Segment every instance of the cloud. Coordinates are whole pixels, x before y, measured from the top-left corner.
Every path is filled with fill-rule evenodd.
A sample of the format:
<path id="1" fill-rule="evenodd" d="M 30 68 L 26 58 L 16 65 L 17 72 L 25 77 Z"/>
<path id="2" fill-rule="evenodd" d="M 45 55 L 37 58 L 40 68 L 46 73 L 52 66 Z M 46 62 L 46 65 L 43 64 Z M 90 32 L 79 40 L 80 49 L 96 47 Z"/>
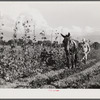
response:
<path id="1" fill-rule="evenodd" d="M 42 30 L 46 31 L 51 28 L 47 23 L 46 21 L 40 12 L 37 10 L 34 11 L 33 9 L 32 12 L 25 13 L 25 12 L 20 14 L 20 16 L 23 16 L 28 18 L 29 19 L 33 19 L 33 25 L 35 25 L 35 31 L 36 29 L 38 33 L 42 31 Z M 31 16 L 31 17 L 30 18 L 30 16 Z M 23 18 L 22 17 L 22 19 L 23 19 Z M 32 26 L 32 28 L 33 28 L 33 27 Z"/>
<path id="2" fill-rule="evenodd" d="M 75 32 L 82 33 L 82 28 L 78 26 L 72 26 L 72 30 L 70 31 Z"/>
<path id="3" fill-rule="evenodd" d="M 96 30 L 95 29 L 89 26 L 86 26 L 84 30 L 86 33 L 92 33 Z"/>
<path id="4" fill-rule="evenodd" d="M 67 34 L 69 31 L 71 33 L 72 37 L 78 37 L 76 38 L 81 37 L 83 37 L 88 34 L 86 33 L 89 33 L 89 35 L 92 35 L 94 31 L 95 33 L 96 29 L 92 27 L 88 26 L 87 26 L 84 28 L 83 28 L 79 26 L 74 26 L 76 25 L 72 26 L 71 28 L 64 27 L 63 30 L 63 34 Z"/>
<path id="5" fill-rule="evenodd" d="M 82 34 L 83 29 L 81 27 L 77 26 L 72 26 L 71 28 L 65 27 L 61 27 L 60 30 L 60 32 L 62 28 L 62 32 L 64 35 L 68 34 L 69 31 L 71 34 L 71 36 L 76 37 L 74 36 L 78 37 L 76 36 L 81 36 Z"/>
<path id="6" fill-rule="evenodd" d="M 49 25 L 42 14 L 41 14 L 39 10 L 35 9 L 34 6 L 30 7 L 31 6 L 27 3 L 19 3 L 17 2 L 13 3 L 15 2 L 11 3 L 12 2 L 8 3 L 2 3 L 1 1 L 0 6 L 0 8 L 1 14 L 4 19 L 5 20 L 3 20 L 5 24 L 4 31 L 5 29 L 7 33 L 7 30 L 9 34 L 12 34 L 13 33 L 13 29 L 15 25 L 16 20 L 20 20 L 22 24 L 23 19 L 28 19 L 26 18 L 31 19 L 32 17 L 33 21 L 33 24 L 35 24 L 35 30 L 36 33 L 39 38 L 39 33 L 43 30 L 45 31 L 48 38 L 50 38 L 51 34 L 52 32 L 53 34 L 53 39 L 55 36 L 56 29 L 57 31 L 57 32 L 61 33 L 66 34 L 69 32 L 71 33 L 72 37 L 76 37 L 76 38 L 81 36 L 82 37 L 88 33 L 91 35 L 94 31 L 95 32 L 96 29 L 90 26 L 86 26 L 85 28 L 78 26 L 77 27 L 77 23 L 69 28 L 70 27 L 65 27 L 61 26 L 54 28 L 53 28 L 50 26 Z M 20 23 L 19 28 L 19 32 L 17 33 L 21 34 L 25 32 L 24 31 Z M 62 24 L 62 23 L 57 20 L 56 18 L 55 22 L 57 25 L 61 24 Z M 69 24 L 68 22 L 68 25 L 74 23 L 72 20 Z M 57 24 L 56 21 L 56 19 L 58 23 L 59 22 L 60 23 Z M 31 27 L 32 31 L 34 28 L 32 27 Z M 100 28 L 97 29 L 99 32 Z M 48 12 L 49 15 L 48 9 L 47 11 L 44 12 Z M 54 19 L 54 15 L 52 18 L 53 18 L 52 20 Z M 50 17 L 50 15 L 47 16 Z M 64 23 L 63 24 L 64 26 L 65 26 Z M 78 22 L 80 22 L 79 20 Z M 53 29 L 53 33 L 52 31 Z"/>
<path id="7" fill-rule="evenodd" d="M 35 32 L 37 36 L 37 38 L 39 38 L 39 34 L 42 30 L 46 31 L 47 34 L 46 33 L 47 37 L 51 37 L 47 35 L 49 35 L 51 34 L 51 29 L 52 29 L 48 24 L 43 15 L 36 9 L 32 7 L 31 7 L 26 3 L 19 3 L 15 2 L 17 3 L 0 3 L 0 7 L 1 15 L 3 19 L 3 22 L 5 25 L 3 29 L 5 36 L 4 35 L 5 39 L 9 38 L 8 39 L 12 38 L 12 35 L 14 31 L 13 30 L 15 26 L 15 22 L 18 21 L 20 21 L 20 24 L 18 26 L 18 32 L 17 30 L 18 36 L 22 36 L 24 32 L 24 30 L 22 26 L 23 21 L 27 19 L 29 19 L 27 20 L 33 19 L 33 20 L 32 24 L 30 21 L 30 23 L 32 27 L 30 27 L 31 32 L 30 33 L 32 37 L 33 31 L 34 29 L 33 24 L 35 24 Z M 8 36 L 7 38 L 5 37 Z"/>

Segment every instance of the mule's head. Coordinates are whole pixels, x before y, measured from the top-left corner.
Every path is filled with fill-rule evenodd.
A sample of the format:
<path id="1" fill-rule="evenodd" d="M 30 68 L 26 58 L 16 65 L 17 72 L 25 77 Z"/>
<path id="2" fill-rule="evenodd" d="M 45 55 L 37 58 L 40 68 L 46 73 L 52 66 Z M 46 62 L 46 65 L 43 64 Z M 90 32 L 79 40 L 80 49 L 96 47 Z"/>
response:
<path id="1" fill-rule="evenodd" d="M 61 35 L 64 39 L 63 40 L 64 47 L 66 52 L 68 53 L 69 52 L 70 42 L 70 33 L 69 33 L 66 35 L 61 34 Z"/>

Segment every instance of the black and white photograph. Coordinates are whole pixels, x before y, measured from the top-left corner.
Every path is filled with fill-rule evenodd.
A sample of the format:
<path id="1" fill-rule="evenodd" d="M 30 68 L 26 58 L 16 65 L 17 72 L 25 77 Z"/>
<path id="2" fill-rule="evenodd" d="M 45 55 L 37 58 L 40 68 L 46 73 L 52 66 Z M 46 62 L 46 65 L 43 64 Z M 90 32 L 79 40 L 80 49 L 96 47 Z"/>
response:
<path id="1" fill-rule="evenodd" d="M 100 87 L 100 2 L 88 1 L 83 1 L 85 2 L 79 1 L 30 1 L 32 2 L 24 1 L 23 2 L 17 1 L 12 2 L 10 1 L 0 1 L 0 88 L 2 89 L 99 89 Z M 54 91 L 60 91 L 56 90 Z"/>

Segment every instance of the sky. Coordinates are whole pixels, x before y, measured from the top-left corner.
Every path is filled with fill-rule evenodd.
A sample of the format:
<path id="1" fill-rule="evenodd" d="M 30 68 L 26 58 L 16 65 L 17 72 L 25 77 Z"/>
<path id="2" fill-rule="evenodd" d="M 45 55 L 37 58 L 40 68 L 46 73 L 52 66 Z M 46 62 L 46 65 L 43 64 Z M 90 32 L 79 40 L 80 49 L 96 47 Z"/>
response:
<path id="1" fill-rule="evenodd" d="M 56 2 L 49 1 L 45 2 L 45 1 L 40 2 L 40 1 L 37 2 L 35 1 L 31 2 L 0 2 L 0 6 L 1 18 L 5 24 L 4 28 L 2 29 L 6 32 L 4 33 L 8 32 L 8 34 L 6 34 L 6 37 L 11 37 L 15 23 L 18 20 L 23 20 L 23 18 L 28 17 L 33 18 L 36 28 L 36 33 L 39 38 L 39 33 L 41 30 L 45 30 L 48 37 L 49 38 L 52 31 L 53 29 L 53 39 L 55 36 L 55 30 L 56 30 L 61 33 L 66 34 L 69 32 L 71 33 L 72 37 L 79 38 L 87 37 L 91 39 L 89 40 L 95 40 L 100 41 L 99 39 L 100 31 L 100 2 L 98 1 L 92 2 L 94 1 L 80 1 L 82 2 L 77 1 L 73 2 L 67 1 L 54 1 Z M 19 33 L 21 36 L 22 32 L 23 34 L 21 26 L 19 24 L 20 31 L 19 29 Z"/>

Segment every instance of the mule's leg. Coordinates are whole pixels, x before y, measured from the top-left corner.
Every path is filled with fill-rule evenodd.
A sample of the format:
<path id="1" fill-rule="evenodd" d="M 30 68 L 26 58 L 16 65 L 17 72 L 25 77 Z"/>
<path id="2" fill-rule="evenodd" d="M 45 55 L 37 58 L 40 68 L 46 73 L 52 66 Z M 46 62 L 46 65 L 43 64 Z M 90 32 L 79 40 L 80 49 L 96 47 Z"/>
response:
<path id="1" fill-rule="evenodd" d="M 74 63 L 74 59 L 73 61 L 74 58 L 72 54 L 71 57 L 71 65 L 73 69 Z"/>
<path id="2" fill-rule="evenodd" d="M 69 62 L 69 57 L 67 57 L 67 63 L 68 69 L 70 67 Z"/>
<path id="3" fill-rule="evenodd" d="M 66 65 L 69 69 L 70 65 L 69 66 L 70 63 L 70 56 L 68 51 L 66 49 L 65 52 L 66 50 L 66 55 L 67 61 Z"/>
<path id="4" fill-rule="evenodd" d="M 75 54 L 75 60 L 74 58 L 75 68 L 76 68 L 78 60 L 78 56 L 79 55 Z"/>

